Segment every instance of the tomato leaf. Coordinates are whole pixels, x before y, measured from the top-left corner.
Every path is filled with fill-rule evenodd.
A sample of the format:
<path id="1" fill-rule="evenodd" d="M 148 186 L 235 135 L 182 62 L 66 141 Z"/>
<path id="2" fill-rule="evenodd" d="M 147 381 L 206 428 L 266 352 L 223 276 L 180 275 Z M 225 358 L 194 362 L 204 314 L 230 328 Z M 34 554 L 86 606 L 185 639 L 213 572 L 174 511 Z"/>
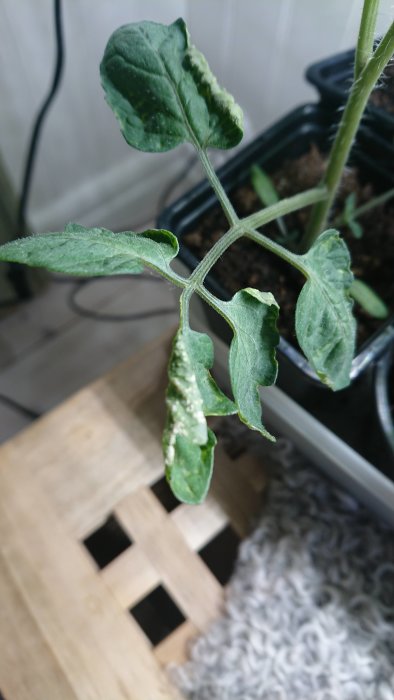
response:
<path id="1" fill-rule="evenodd" d="M 242 112 L 230 94 L 219 86 L 204 57 L 190 42 L 189 34 L 183 20 L 179 19 L 169 26 L 147 21 L 126 25 L 114 32 L 107 45 L 101 65 L 101 78 L 107 101 L 117 118 L 126 141 L 132 146 L 143 151 L 163 152 L 171 149 L 187 141 L 200 148 L 212 147 L 226 149 L 238 144 L 243 135 Z"/>

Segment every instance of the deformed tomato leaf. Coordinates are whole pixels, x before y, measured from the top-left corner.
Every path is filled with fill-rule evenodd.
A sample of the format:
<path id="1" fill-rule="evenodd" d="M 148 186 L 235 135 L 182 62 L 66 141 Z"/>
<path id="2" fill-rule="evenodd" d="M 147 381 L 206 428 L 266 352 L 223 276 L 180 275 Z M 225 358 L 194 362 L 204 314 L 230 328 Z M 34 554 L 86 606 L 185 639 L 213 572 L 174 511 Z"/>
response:
<path id="1" fill-rule="evenodd" d="M 205 416 L 225 416 L 237 413 L 237 406 L 220 390 L 209 371 L 212 368 L 214 360 L 214 353 L 212 340 L 208 335 L 188 329 L 185 339 L 188 353 L 193 365 L 197 383 L 203 402 L 203 411 Z"/>
<path id="2" fill-rule="evenodd" d="M 225 149 L 237 145 L 243 136 L 242 111 L 227 92 L 219 86 L 204 57 L 190 43 L 189 33 L 183 20 L 179 19 L 169 26 L 147 21 L 125 25 L 114 32 L 106 47 L 100 69 L 102 83 L 108 104 L 114 112 L 126 141 L 132 146 L 143 151 L 161 152 L 169 150 L 184 142 L 189 142 L 200 148 L 214 147 Z"/>
<path id="3" fill-rule="evenodd" d="M 174 457 L 171 466 L 166 466 L 166 472 L 168 481 L 175 496 L 184 503 L 196 505 L 202 502 L 205 498 L 208 491 L 212 476 L 214 461 L 214 450 L 216 443 L 216 438 L 213 432 L 208 428 L 206 441 L 201 445 L 193 443 L 186 437 L 182 435 L 177 435 L 174 444 Z"/>
<path id="4" fill-rule="evenodd" d="M 194 331 L 186 327 L 182 327 L 175 336 L 168 370 L 169 380 L 166 399 L 167 407 L 167 419 L 163 439 L 163 447 L 167 478 L 174 493 L 179 499 L 187 503 L 200 503 L 206 495 L 211 478 L 213 465 L 213 453 L 216 442 L 215 436 L 208 428 L 205 415 L 227 415 L 236 412 L 236 406 L 221 391 L 208 371 L 213 363 L 213 351 L 212 342 L 208 336 Z"/>
<path id="5" fill-rule="evenodd" d="M 232 389 L 239 416 L 242 421 L 251 428 L 258 431 L 265 437 L 274 441 L 275 439 L 267 430 L 262 423 L 261 416 L 262 411 L 259 393 L 259 387 L 272 385 L 276 380 L 277 372 L 276 347 L 279 342 L 279 335 L 276 326 L 279 308 L 272 294 L 259 291 L 252 288 L 245 288 L 235 294 L 229 302 L 218 302 L 218 308 L 232 328 L 234 335 L 230 346 L 229 361 L 229 367 Z"/>
<path id="6" fill-rule="evenodd" d="M 350 381 L 350 372 L 355 346 L 356 323 L 352 313 L 353 303 L 349 293 L 353 280 L 353 276 L 350 270 L 350 256 L 346 245 L 336 230 L 331 229 L 322 233 L 309 251 L 300 257 L 307 271 L 308 278 L 298 298 L 296 309 L 296 332 L 298 341 L 307 358 L 321 380 L 334 390 L 346 387 Z"/>
<path id="7" fill-rule="evenodd" d="M 77 224 L 69 224 L 63 232 L 58 232 L 34 235 L 7 243 L 0 247 L 0 261 L 23 263 L 30 266 L 43 267 L 51 271 L 74 275 L 93 276 L 140 273 L 145 266 L 166 274 L 170 274 L 170 263 L 177 254 L 179 248 L 176 236 L 165 230 L 148 230 L 141 233 L 127 232 L 114 233 L 102 228 L 86 228 Z"/>

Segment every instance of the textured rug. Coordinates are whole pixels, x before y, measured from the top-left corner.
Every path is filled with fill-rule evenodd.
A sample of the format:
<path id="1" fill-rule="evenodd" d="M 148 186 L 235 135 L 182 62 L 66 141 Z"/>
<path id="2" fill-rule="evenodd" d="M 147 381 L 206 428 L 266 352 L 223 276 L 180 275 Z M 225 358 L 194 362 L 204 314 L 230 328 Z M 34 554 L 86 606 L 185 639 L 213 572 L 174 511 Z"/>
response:
<path id="1" fill-rule="evenodd" d="M 337 489 L 282 440 L 274 450 L 268 447 L 270 460 L 276 460 L 278 466 L 273 475 L 261 517 L 252 535 L 241 544 L 235 572 L 228 587 L 225 614 L 190 648 L 190 662 L 180 668 L 172 669 L 173 678 L 188 699 L 199 700 L 394 700 L 394 533 L 352 498 Z"/>

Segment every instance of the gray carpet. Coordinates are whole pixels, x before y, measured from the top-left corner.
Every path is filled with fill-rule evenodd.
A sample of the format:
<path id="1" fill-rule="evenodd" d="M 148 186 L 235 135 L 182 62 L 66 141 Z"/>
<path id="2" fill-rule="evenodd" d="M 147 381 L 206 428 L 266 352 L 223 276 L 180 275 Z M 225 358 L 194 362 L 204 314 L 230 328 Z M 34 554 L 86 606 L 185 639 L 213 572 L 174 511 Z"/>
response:
<path id="1" fill-rule="evenodd" d="M 392 530 L 380 523 L 352 498 L 340 492 L 319 473 L 298 456 L 286 442 L 280 441 L 277 448 L 264 447 L 278 463 L 260 519 L 252 535 L 242 543 L 235 572 L 228 588 L 225 615 L 192 645 L 190 660 L 185 666 L 171 670 L 173 677 L 187 698 L 199 700 L 394 700 L 394 540 Z"/>

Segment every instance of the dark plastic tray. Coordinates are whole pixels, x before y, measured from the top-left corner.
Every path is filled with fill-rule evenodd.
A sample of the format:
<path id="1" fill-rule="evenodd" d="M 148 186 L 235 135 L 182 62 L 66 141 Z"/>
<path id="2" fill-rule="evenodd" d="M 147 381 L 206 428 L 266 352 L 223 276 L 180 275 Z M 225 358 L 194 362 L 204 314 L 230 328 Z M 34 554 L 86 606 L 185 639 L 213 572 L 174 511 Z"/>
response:
<path id="1" fill-rule="evenodd" d="M 338 107 L 344 105 L 347 98 L 353 77 L 355 50 L 352 49 L 312 64 L 306 71 L 306 79 L 317 88 L 323 103 L 329 107 Z M 364 121 L 365 125 L 392 140 L 394 136 L 394 115 L 385 110 L 369 103 L 366 110 Z"/>
<path id="2" fill-rule="evenodd" d="M 278 386 L 372 462 L 394 478 L 394 466 L 390 461 L 390 456 L 382 446 L 383 440 L 378 428 L 373 428 L 378 422 L 375 409 L 373 386 L 373 363 L 380 356 L 394 337 L 394 318 L 391 318 L 383 327 L 361 350 L 352 363 L 352 387 L 337 393 L 329 392 L 316 378 L 315 374 L 299 351 L 282 338 L 278 349 L 279 369 Z M 326 148 L 332 140 L 332 115 L 327 110 L 315 105 L 306 105 L 295 110 L 259 136 L 218 170 L 219 177 L 226 190 L 230 192 L 248 179 L 251 164 L 258 163 L 268 171 L 278 166 L 284 158 L 297 157 L 306 151 L 312 142 Z M 218 203 L 208 183 L 203 181 L 162 212 L 158 220 L 158 227 L 170 230 L 177 235 L 180 245 L 180 259 L 191 271 L 199 261 L 183 242 L 183 234 L 190 230 L 201 216 Z M 361 174 L 367 172 L 381 190 L 394 185 L 394 174 L 392 168 L 394 149 L 389 149 L 386 142 L 364 128 L 360 132 L 352 153 L 352 161 L 358 165 Z M 207 318 L 214 332 L 227 342 L 231 337 L 231 332 L 224 320 L 207 306 Z M 219 297 L 229 300 L 230 296 L 210 274 L 206 280 L 207 287 Z M 376 437 L 371 440 L 371 430 Z"/>

